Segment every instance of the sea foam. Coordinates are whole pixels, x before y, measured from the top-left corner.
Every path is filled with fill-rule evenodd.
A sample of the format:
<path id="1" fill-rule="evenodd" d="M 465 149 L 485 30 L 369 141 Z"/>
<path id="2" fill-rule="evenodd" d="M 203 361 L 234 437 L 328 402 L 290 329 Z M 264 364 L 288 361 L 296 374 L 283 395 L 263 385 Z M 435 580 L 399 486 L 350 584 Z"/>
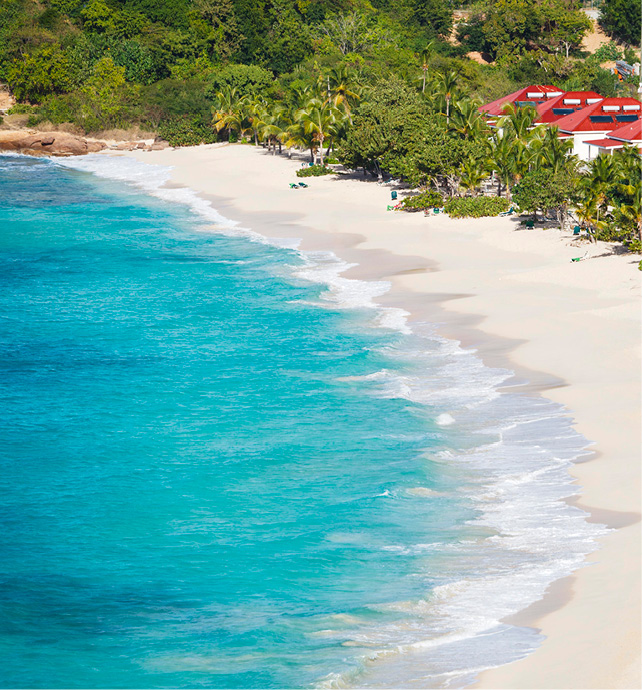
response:
<path id="1" fill-rule="evenodd" d="M 550 583 L 575 571 L 596 548 L 596 539 L 607 532 L 604 526 L 587 522 L 586 513 L 566 501 L 580 491 L 568 472 L 573 462 L 588 454 L 589 442 L 574 430 L 567 409 L 544 398 L 497 390 L 514 376 L 510 370 L 486 367 L 476 352 L 438 335 L 433 324 L 409 322 L 407 311 L 382 307 L 376 301 L 391 288 L 389 282 L 349 279 L 341 275 L 353 266 L 330 252 L 300 252 L 297 241 L 270 239 L 221 215 L 211 204 L 189 188 L 169 186 L 171 167 L 145 164 L 134 159 L 100 154 L 60 160 L 53 163 L 126 183 L 168 202 L 183 204 L 213 225 L 215 231 L 296 250 L 303 264 L 292 267 L 292 278 L 327 286 L 318 303 L 320 307 L 372 310 L 372 325 L 397 331 L 401 336 L 395 344 L 385 348 L 385 355 L 399 361 L 401 370 L 379 370 L 360 378 L 370 381 L 373 395 L 404 399 L 426 407 L 426 417 L 439 426 L 458 430 L 451 448 L 429 459 L 444 466 L 461 478 L 460 493 L 475 509 L 476 517 L 468 524 L 478 538 L 456 542 L 398 545 L 398 553 L 442 553 L 444 569 L 440 583 L 420 601 L 398 601 L 386 606 L 404 614 L 403 620 L 371 623 L 348 616 L 339 631 L 320 623 L 318 635 L 363 649 L 359 664 L 319 679 L 320 687 L 461 687 L 472 682 L 479 671 L 524 657 L 541 642 L 541 636 L 533 630 L 503 623 L 503 619 L 541 599 Z M 408 493 L 432 502 L 444 498 L 440 492 L 419 485 Z M 399 500 L 393 492 L 384 492 L 378 500 Z"/>

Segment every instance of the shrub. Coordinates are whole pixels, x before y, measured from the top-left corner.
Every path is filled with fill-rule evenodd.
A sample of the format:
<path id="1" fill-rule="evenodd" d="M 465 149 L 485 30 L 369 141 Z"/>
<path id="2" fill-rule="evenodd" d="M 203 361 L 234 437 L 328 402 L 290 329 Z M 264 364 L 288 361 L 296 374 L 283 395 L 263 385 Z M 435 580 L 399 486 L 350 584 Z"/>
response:
<path id="1" fill-rule="evenodd" d="M 296 172 L 297 177 L 316 177 L 331 174 L 335 174 L 333 170 L 325 166 L 318 165 L 314 165 L 303 168 L 298 169 Z"/>
<path id="2" fill-rule="evenodd" d="M 471 217 L 476 218 L 491 216 L 495 216 L 509 209 L 510 203 L 506 198 L 500 197 L 489 197 L 482 196 L 470 198 L 453 198 L 448 201 L 445 206 L 445 212 L 451 216 L 457 218 Z"/>
<path id="3" fill-rule="evenodd" d="M 35 112 L 35 110 L 33 106 L 29 104 L 23 103 L 16 103 L 7 111 L 6 115 L 21 114 L 31 114 Z"/>
<path id="4" fill-rule="evenodd" d="M 442 203 L 443 203 L 441 194 L 433 190 L 428 190 L 417 195 L 405 198 L 402 202 L 401 209 L 409 211 L 419 211 L 434 207 L 441 207 Z"/>
<path id="5" fill-rule="evenodd" d="M 193 146 L 205 143 L 212 143 L 216 141 L 216 134 L 211 127 L 205 125 L 196 117 L 185 117 L 181 118 L 174 118 L 161 122 L 159 129 L 159 135 L 173 146 Z"/>
<path id="6" fill-rule="evenodd" d="M 157 128 L 164 120 L 175 120 L 183 118 L 197 119 L 204 125 L 208 125 L 211 121 L 212 116 L 211 111 L 212 103 L 205 97 L 203 83 L 200 79 L 191 79 L 183 81 L 176 79 L 166 79 L 143 88 L 141 92 L 142 118 L 152 129 Z"/>

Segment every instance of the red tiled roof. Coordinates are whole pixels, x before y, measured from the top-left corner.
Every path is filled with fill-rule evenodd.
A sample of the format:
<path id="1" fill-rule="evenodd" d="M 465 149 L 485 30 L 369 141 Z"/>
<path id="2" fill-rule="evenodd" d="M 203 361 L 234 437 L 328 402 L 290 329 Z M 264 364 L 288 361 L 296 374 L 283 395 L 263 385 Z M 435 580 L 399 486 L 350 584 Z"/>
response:
<path id="1" fill-rule="evenodd" d="M 596 146 L 604 148 L 622 147 L 626 145 L 625 142 L 615 140 L 607 137 L 602 139 L 592 140 L 588 140 L 584 143 L 591 146 Z"/>
<path id="2" fill-rule="evenodd" d="M 639 117 L 642 112 L 642 104 L 638 100 L 629 97 L 621 98 L 604 98 L 597 103 L 593 104 L 573 113 L 563 117 L 555 122 L 560 131 L 570 133 L 593 132 L 607 132 L 622 127 L 623 123 L 617 121 L 615 117 L 611 117 L 611 120 L 603 121 L 593 121 L 590 117 L 605 117 L 617 115 L 635 115 Z M 624 106 L 639 106 L 637 110 L 626 110 Z M 609 110 L 618 106 L 619 110 Z"/>
<path id="3" fill-rule="evenodd" d="M 480 107 L 479 112 L 492 116 L 500 116 L 504 114 L 504 107 L 508 104 L 512 104 L 518 101 L 529 101 L 536 105 L 545 102 L 547 98 L 547 94 L 555 94 L 555 96 L 563 93 L 562 89 L 549 85 L 530 85 L 515 92 Z"/>
<path id="4" fill-rule="evenodd" d="M 571 109 L 576 110 L 587 106 L 587 100 L 604 98 L 599 94 L 592 91 L 574 91 L 572 92 L 566 92 L 559 96 L 547 100 L 536 107 L 538 114 L 537 123 L 546 124 L 550 124 L 555 123 L 568 113 L 563 114 L 555 113 L 553 109 Z"/>
<path id="5" fill-rule="evenodd" d="M 618 140 L 622 142 L 638 143 L 642 142 L 642 120 L 638 119 L 636 122 L 630 123 L 613 130 L 609 135 L 610 138 Z"/>

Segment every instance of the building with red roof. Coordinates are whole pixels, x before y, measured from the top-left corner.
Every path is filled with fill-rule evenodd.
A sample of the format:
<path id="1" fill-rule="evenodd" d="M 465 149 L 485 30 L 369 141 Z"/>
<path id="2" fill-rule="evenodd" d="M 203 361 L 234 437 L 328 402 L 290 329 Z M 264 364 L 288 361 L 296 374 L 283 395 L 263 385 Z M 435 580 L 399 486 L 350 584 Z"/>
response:
<path id="1" fill-rule="evenodd" d="M 561 96 L 565 93 L 558 88 L 550 85 L 530 85 L 510 94 L 480 107 L 479 112 L 486 115 L 490 118 L 496 118 L 504 115 L 504 108 L 508 105 L 524 106 L 528 105 L 536 107 L 546 102 L 550 99 Z"/>
<path id="2" fill-rule="evenodd" d="M 629 97 L 613 97 L 601 99 L 600 101 L 562 117 L 554 123 L 559 128 L 561 137 L 572 137 L 574 145 L 573 152 L 583 159 L 588 160 L 591 154 L 588 142 L 601 139 L 615 130 L 627 124 L 633 124 L 640 119 L 642 104 L 639 100 Z"/>
<path id="3" fill-rule="evenodd" d="M 536 124 L 556 124 L 558 120 L 583 108 L 603 100 L 603 96 L 593 91 L 574 91 L 570 92 L 566 92 L 556 97 L 547 99 L 546 101 L 536 106 L 538 116 Z"/>
<path id="4" fill-rule="evenodd" d="M 594 158 L 603 153 L 609 154 L 616 150 L 621 149 L 629 145 L 636 145 L 639 150 L 642 146 L 642 118 L 636 121 L 622 126 L 611 131 L 608 137 L 592 140 L 586 142 L 589 148 L 589 158 Z"/>

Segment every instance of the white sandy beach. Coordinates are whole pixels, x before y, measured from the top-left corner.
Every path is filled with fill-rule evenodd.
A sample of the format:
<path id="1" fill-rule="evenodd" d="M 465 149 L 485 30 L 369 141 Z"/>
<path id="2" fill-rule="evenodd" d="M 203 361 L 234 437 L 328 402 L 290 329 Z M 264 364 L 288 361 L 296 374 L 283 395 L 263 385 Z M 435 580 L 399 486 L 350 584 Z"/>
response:
<path id="1" fill-rule="evenodd" d="M 146 163 L 174 166 L 172 181 L 213 197 L 213 205 L 224 215 L 267 235 L 303 238 L 302 249 L 330 249 L 347 262 L 360 264 L 347 275 L 393 282 L 384 304 L 403 307 L 414 317 L 440 323 L 441 334 L 478 349 L 486 363 L 510 367 L 571 410 L 578 430 L 595 443 L 595 457 L 575 466 L 573 473 L 583 488 L 579 503 L 598 521 L 617 529 L 602 539 L 601 549 L 589 557 L 590 565 L 552 587 L 545 600 L 519 615 L 519 623 L 538 627 L 548 639 L 528 658 L 481 674 L 479 688 L 642 688 L 640 665 L 640 447 L 640 285 L 639 256 L 615 254 L 610 244 L 583 245 L 558 229 L 521 229 L 515 219 L 452 220 L 442 216 L 386 212 L 391 188 L 357 179 L 308 178 L 308 190 L 290 190 L 299 162 L 247 146 L 212 146 L 126 154 Z M 570 258 L 583 255 L 588 248 L 589 259 L 571 264 Z"/>

